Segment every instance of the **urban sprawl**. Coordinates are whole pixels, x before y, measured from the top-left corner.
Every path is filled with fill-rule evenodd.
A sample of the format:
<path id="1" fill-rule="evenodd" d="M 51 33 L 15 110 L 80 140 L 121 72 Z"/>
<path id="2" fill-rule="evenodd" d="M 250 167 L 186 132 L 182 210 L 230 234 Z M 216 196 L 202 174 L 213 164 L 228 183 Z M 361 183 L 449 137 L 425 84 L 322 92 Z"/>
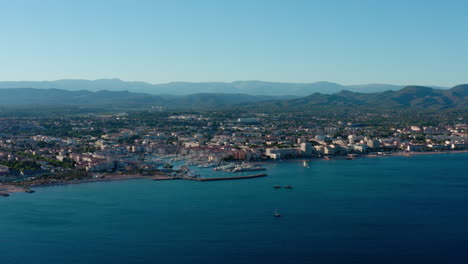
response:
<path id="1" fill-rule="evenodd" d="M 198 167 L 233 172 L 262 170 L 261 163 L 272 160 L 323 158 L 328 159 L 342 158 L 353 159 L 362 156 L 375 156 L 396 153 L 456 151 L 467 149 L 467 126 L 461 118 L 450 124 L 437 125 L 401 124 L 379 126 L 366 121 L 388 117 L 384 114 L 365 114 L 350 121 L 334 116 L 329 117 L 309 115 L 305 117 L 292 113 L 288 114 L 182 113 L 163 114 L 139 113 L 120 113 L 107 115 L 91 114 L 86 116 L 53 118 L 33 117 L 0 118 L 0 184 L 18 186 L 35 186 L 43 184 L 65 183 L 72 180 L 105 178 L 120 175 L 131 175 L 182 178 L 202 177 L 190 168 Z M 182 166 L 174 166 L 174 162 L 184 162 Z"/>

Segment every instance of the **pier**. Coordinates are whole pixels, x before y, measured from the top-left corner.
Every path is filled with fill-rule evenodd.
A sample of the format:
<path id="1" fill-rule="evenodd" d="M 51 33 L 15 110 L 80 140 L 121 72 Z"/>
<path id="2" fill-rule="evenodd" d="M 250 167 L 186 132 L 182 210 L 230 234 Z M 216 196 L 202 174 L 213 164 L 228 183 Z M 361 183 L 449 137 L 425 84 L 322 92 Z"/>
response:
<path id="1" fill-rule="evenodd" d="M 249 175 L 245 176 L 241 176 L 223 177 L 204 178 L 200 178 L 180 177 L 162 177 L 154 178 L 154 180 L 171 180 L 180 179 L 184 180 L 203 181 L 214 181 L 231 180 L 250 179 L 254 178 L 265 177 L 268 175 L 263 173 L 261 174 Z"/>
<path id="2" fill-rule="evenodd" d="M 263 177 L 267 176 L 267 174 L 257 174 L 255 175 L 239 176 L 225 177 L 207 178 L 193 178 L 190 180 L 201 181 L 211 181 L 230 180 L 247 179 Z"/>

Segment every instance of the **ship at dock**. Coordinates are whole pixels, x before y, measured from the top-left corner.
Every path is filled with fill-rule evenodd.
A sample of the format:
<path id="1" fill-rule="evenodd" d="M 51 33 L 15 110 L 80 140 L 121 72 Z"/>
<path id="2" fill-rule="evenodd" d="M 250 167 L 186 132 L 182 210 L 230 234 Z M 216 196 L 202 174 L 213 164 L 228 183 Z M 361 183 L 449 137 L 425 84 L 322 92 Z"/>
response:
<path id="1" fill-rule="evenodd" d="M 232 164 L 228 164 L 228 165 L 219 166 L 215 168 L 213 168 L 213 171 L 230 171 L 235 168 L 236 165 Z"/>
<path id="2" fill-rule="evenodd" d="M 243 163 L 238 165 L 232 164 L 230 164 L 222 166 L 217 167 L 212 170 L 216 171 L 233 172 L 235 173 L 238 172 L 245 172 L 258 171 L 262 171 L 266 170 L 266 168 L 256 165 L 254 165 L 246 163 Z"/>
<path id="3" fill-rule="evenodd" d="M 258 171 L 263 171 L 267 169 L 265 168 L 257 165 L 245 164 L 235 166 L 232 170 L 232 172 L 241 172 Z"/>

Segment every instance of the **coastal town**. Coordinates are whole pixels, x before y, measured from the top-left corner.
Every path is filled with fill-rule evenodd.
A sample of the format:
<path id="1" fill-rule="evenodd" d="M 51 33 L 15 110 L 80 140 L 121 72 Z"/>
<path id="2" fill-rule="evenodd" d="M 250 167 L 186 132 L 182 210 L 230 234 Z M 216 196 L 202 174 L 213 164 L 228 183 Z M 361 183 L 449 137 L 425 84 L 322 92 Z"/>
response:
<path id="1" fill-rule="evenodd" d="M 374 119 L 393 120 L 388 114 L 368 114 L 344 119 L 334 116 L 283 114 L 193 113 L 141 113 L 93 114 L 71 117 L 12 117 L 0 119 L 0 194 L 5 196 L 12 191 L 31 191 L 30 187 L 45 185 L 104 180 L 135 178 L 172 179 L 204 179 L 194 168 L 209 168 L 213 171 L 227 172 L 238 178 L 239 172 L 258 173 L 265 170 L 261 163 L 272 161 L 291 159 L 350 159 L 391 155 L 409 155 L 413 153 L 467 151 L 468 126 L 461 117 L 452 122 L 432 125 L 391 122 L 381 122 L 376 125 Z"/>

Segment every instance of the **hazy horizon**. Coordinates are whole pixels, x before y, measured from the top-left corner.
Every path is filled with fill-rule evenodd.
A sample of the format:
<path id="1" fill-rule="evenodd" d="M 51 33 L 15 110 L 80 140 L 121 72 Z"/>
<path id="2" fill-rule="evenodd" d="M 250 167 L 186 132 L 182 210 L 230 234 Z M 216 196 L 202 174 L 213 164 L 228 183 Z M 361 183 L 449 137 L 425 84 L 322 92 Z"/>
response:
<path id="1" fill-rule="evenodd" d="M 466 48 L 468 19 L 464 11 L 468 8 L 467 1 L 335 1 L 237 1 L 233 2 L 203 1 L 33 1 L 3 1 L 0 18 L 5 40 L 0 43 L 0 80 L 34 80 L 97 79 L 109 76 L 157 84 L 174 81 L 187 82 L 230 82 L 238 80 L 262 80 L 274 82 L 307 83 L 323 80 L 344 84 L 378 83 L 431 85 L 449 87 L 466 82 L 468 52 Z"/>
<path id="2" fill-rule="evenodd" d="M 149 84 L 154 85 L 166 84 L 171 83 L 191 83 L 195 84 L 210 83 L 227 83 L 250 82 L 275 83 L 294 84 L 308 84 L 327 83 L 336 84 L 344 86 L 376 85 L 383 85 L 406 86 L 419 86 L 438 87 L 449 88 L 457 85 L 464 84 L 468 83 L 468 81 L 459 83 L 452 86 L 443 85 L 443 86 L 438 85 L 414 83 L 383 83 L 365 82 L 365 81 L 358 83 L 342 83 L 331 80 L 322 80 L 302 82 L 276 81 L 255 79 L 243 80 L 215 81 L 217 80 L 197 81 L 181 81 L 175 80 L 164 82 L 153 82 L 141 80 L 128 80 L 116 77 L 103 78 L 92 79 L 80 78 L 75 78 L 53 79 L 46 79 L 42 80 L 38 79 L 25 80 L 27 79 L 13 80 L 0 80 L 0 82 L 46 82 L 69 81 L 103 81 L 107 80 L 109 81 L 113 80 L 130 83 L 135 82 L 140 82 Z"/>

